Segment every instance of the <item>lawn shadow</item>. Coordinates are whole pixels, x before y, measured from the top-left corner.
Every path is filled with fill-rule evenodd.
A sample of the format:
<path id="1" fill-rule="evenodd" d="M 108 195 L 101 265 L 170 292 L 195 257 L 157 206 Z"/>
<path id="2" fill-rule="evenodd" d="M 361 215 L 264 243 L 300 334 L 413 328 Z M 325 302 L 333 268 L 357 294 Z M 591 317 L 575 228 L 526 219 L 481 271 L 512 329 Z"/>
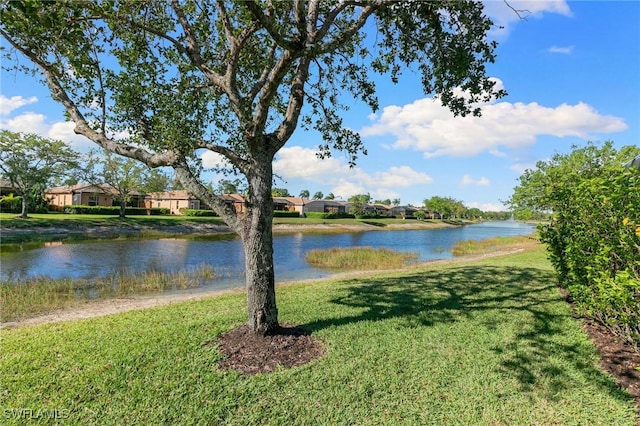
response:
<path id="1" fill-rule="evenodd" d="M 566 321 L 574 321 L 557 289 L 552 271 L 526 267 L 504 267 L 476 265 L 408 273 L 399 277 L 377 277 L 344 281 L 346 293 L 330 302 L 355 309 L 359 313 L 349 316 L 321 319 L 300 326 L 311 333 L 328 327 L 342 326 L 361 321 L 379 321 L 389 319 L 400 319 L 399 323 L 407 327 L 428 327 L 442 323 L 452 323 L 472 316 L 479 326 L 490 330 L 498 327 L 502 312 L 527 313 L 527 319 L 512 339 L 490 349 L 502 358 L 499 370 L 507 378 L 517 380 L 523 393 L 538 389 L 547 399 L 556 401 L 562 399 L 562 390 L 575 389 L 578 383 L 591 383 L 603 388 L 618 400 L 632 402 L 630 396 L 616 385 L 613 378 L 599 370 L 593 345 L 586 339 L 580 339 L 567 325 Z M 496 311 L 496 315 L 479 315 Z"/>

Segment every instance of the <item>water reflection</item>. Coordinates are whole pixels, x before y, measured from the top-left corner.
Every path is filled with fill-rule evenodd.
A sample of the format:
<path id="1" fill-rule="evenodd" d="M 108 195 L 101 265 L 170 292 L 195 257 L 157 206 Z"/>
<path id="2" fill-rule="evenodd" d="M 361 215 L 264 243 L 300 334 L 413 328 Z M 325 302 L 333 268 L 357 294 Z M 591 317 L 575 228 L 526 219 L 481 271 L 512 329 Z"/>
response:
<path id="1" fill-rule="evenodd" d="M 194 239 L 116 240 L 96 242 L 41 244 L 36 247 L 15 252 L 3 251 L 1 258 L 0 279 L 25 279 L 41 276 L 56 278 L 88 278 L 109 276 L 115 273 L 130 273 L 144 271 L 168 272 L 195 269 L 204 264 L 211 265 L 221 277 L 215 279 L 215 285 L 242 284 L 244 269 L 244 256 L 241 241 L 237 238 L 215 238 L 211 239 L 200 238 Z M 450 250 L 458 240 L 476 240 L 498 236 L 521 235 L 534 233 L 534 226 L 515 222 L 489 222 L 459 228 L 426 230 L 386 231 L 374 231 L 339 234 L 312 234 L 296 233 L 274 237 L 274 258 L 277 281 L 320 277 L 327 276 L 330 272 L 309 267 L 305 260 L 305 253 L 310 250 L 337 247 L 362 246 L 383 247 L 399 251 L 418 252 L 420 261 L 452 257 Z"/>

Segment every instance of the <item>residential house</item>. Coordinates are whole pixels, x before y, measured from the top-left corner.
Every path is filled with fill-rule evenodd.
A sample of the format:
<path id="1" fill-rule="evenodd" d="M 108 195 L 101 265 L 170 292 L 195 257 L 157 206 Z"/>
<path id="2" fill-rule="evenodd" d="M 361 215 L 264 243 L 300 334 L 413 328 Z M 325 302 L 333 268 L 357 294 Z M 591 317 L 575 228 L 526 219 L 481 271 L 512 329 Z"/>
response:
<path id="1" fill-rule="evenodd" d="M 112 185 L 104 184 L 81 184 L 69 186 L 63 186 L 48 188 L 45 192 L 45 197 L 49 202 L 50 206 L 55 210 L 62 211 L 65 206 L 79 205 L 94 206 L 116 206 L 120 204 L 117 200 L 117 191 Z M 130 193 L 131 200 L 126 204 L 135 207 L 142 207 L 142 195 L 137 192 Z"/>
<path id="2" fill-rule="evenodd" d="M 274 209 L 276 211 L 294 211 L 298 212 L 301 217 L 305 210 L 305 205 L 313 200 L 296 197 L 273 197 Z"/>
<path id="3" fill-rule="evenodd" d="M 304 213 L 309 212 L 332 213 L 347 213 L 349 208 L 349 204 L 348 202 L 333 200 L 308 200 L 308 202 L 305 206 Z"/>
<path id="4" fill-rule="evenodd" d="M 170 214 L 175 215 L 179 215 L 184 214 L 184 209 L 200 209 L 201 205 L 200 200 L 183 190 L 175 190 L 177 191 L 156 192 L 150 193 L 146 195 L 144 202 L 146 208 L 165 208 L 169 210 Z"/>
<path id="5" fill-rule="evenodd" d="M 327 200 L 316 200 L 294 197 L 274 197 L 274 210 L 285 211 L 297 211 L 302 216 L 309 212 L 330 213 L 344 213 L 348 212 L 349 203 L 343 201 Z"/>
<path id="6" fill-rule="evenodd" d="M 412 218 L 415 212 L 419 210 L 419 209 L 413 207 L 405 206 L 394 206 L 389 209 L 389 215 L 394 217 L 403 219 L 408 218 Z"/>
<path id="7" fill-rule="evenodd" d="M 369 204 L 365 206 L 365 212 L 369 214 L 376 214 L 380 216 L 390 216 L 390 206 L 385 204 L 377 203 L 373 203 L 375 204 Z"/>

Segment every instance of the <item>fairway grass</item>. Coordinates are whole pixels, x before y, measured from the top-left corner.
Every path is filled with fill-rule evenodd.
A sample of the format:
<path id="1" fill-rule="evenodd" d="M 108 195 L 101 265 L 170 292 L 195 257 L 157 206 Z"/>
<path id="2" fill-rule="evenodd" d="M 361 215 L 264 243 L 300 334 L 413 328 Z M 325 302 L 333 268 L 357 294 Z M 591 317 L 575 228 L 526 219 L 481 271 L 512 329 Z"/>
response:
<path id="1" fill-rule="evenodd" d="M 1 330 L 0 379 L 0 413 L 3 424 L 54 423 L 92 425 L 152 424 L 261 425 L 626 425 L 633 426 L 638 420 L 632 399 L 597 367 L 598 354 L 559 293 L 542 247 L 524 252 L 467 263 L 435 264 L 403 271 L 293 285 L 278 289 L 278 306 L 282 322 L 303 327 L 323 342 L 327 354 L 304 366 L 249 377 L 217 367 L 221 355 L 216 346 L 209 344 L 222 333 L 246 322 L 245 297 L 238 293 L 86 320 Z"/>

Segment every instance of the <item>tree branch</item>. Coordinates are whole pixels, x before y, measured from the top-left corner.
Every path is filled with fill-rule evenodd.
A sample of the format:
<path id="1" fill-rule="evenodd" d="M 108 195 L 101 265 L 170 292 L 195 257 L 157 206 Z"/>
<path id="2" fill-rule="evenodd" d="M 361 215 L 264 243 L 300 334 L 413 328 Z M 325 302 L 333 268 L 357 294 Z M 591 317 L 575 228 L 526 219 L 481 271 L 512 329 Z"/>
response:
<path id="1" fill-rule="evenodd" d="M 173 167 L 177 177 L 187 191 L 213 208 L 223 220 L 228 225 L 239 234 L 242 226 L 237 214 L 226 204 L 222 198 L 211 193 L 196 177 L 185 161 L 174 165 Z"/>
<path id="2" fill-rule="evenodd" d="M 526 21 L 528 17 L 531 13 L 532 12 L 526 9 L 515 9 L 507 0 L 503 0 L 506 5 L 517 15 L 519 19 L 524 20 Z M 526 16 L 522 16 L 522 12 L 527 14 Z"/>
<path id="3" fill-rule="evenodd" d="M 234 151 L 229 148 L 220 145 L 214 144 L 204 141 L 196 141 L 194 144 L 194 149 L 207 149 L 211 151 L 219 154 L 223 156 L 229 160 L 233 166 L 237 167 L 242 173 L 247 173 L 250 166 L 248 162 Z"/>
<path id="4" fill-rule="evenodd" d="M 364 6 L 358 17 L 355 20 L 347 29 L 338 34 L 331 40 L 322 44 L 320 47 L 320 52 L 325 53 L 332 52 L 339 46 L 345 43 L 348 39 L 352 37 L 364 26 L 368 19 L 381 5 L 381 0 L 378 0 L 365 6 Z M 335 19 L 341 11 L 343 11 L 347 4 L 340 4 L 328 14 L 323 26 L 317 34 L 316 41 L 325 37 L 328 32 L 330 27 L 335 21 Z M 344 2 L 353 5 L 362 5 L 362 3 L 358 1 L 352 2 Z"/>
<path id="5" fill-rule="evenodd" d="M 208 80 L 225 92 L 229 91 L 222 76 L 210 68 L 205 62 L 200 53 L 200 46 L 184 12 L 176 0 L 172 0 L 171 5 L 178 18 L 178 20 L 184 32 L 187 39 L 187 46 L 185 47 L 176 40 L 173 44 L 177 47 L 179 51 L 185 54 L 198 69 L 200 69 Z M 169 40 L 174 39 L 163 32 L 155 31 L 152 33 Z"/>
<path id="6" fill-rule="evenodd" d="M 253 137 L 263 132 L 265 127 L 271 102 L 277 92 L 277 90 L 292 63 L 295 61 L 295 56 L 289 51 L 284 51 L 277 63 L 269 72 L 264 84 L 257 95 L 258 101 L 253 113 L 253 121 L 250 129 L 246 129 L 250 133 L 248 136 Z"/>
<path id="7" fill-rule="evenodd" d="M 294 132 L 298 122 L 305 96 L 304 89 L 304 85 L 308 77 L 309 69 L 311 61 L 311 57 L 303 56 L 298 65 L 294 79 L 292 83 L 285 118 L 274 133 L 278 142 L 274 149 L 274 154 L 285 144 Z"/>
<path id="8" fill-rule="evenodd" d="M 287 50 L 292 51 L 298 50 L 301 47 L 295 42 L 288 40 L 279 33 L 278 32 L 271 18 L 264 14 L 260 6 L 252 0 L 241 2 L 249 11 L 253 17 L 269 34 L 276 43 L 281 47 Z"/>
<path id="9" fill-rule="evenodd" d="M 176 162 L 179 157 L 178 154 L 172 151 L 167 151 L 163 153 L 153 153 L 139 147 L 135 147 L 112 140 L 105 135 L 95 131 L 89 124 L 86 119 L 77 106 L 70 98 L 60 82 L 52 65 L 47 63 L 32 51 L 21 46 L 11 37 L 4 30 L 0 29 L 0 34 L 16 49 L 22 53 L 35 63 L 43 73 L 51 91 L 52 97 L 61 103 L 75 124 L 74 132 L 86 137 L 95 143 L 108 150 L 127 157 L 136 159 L 146 164 L 151 167 L 168 166 Z"/>
<path id="10" fill-rule="evenodd" d="M 277 43 L 274 42 L 271 47 L 268 57 L 267 63 L 262 71 L 261 75 L 255 83 L 247 95 L 248 101 L 252 102 L 263 87 L 266 83 L 276 57 L 276 52 L 278 47 Z"/>

